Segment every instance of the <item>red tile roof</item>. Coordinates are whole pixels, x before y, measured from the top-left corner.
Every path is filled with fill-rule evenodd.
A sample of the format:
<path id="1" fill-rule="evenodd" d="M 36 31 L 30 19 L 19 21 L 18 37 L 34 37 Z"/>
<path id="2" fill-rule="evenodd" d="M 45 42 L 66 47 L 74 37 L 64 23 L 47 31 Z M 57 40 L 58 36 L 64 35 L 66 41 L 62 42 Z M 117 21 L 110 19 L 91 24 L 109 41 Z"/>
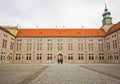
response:
<path id="1" fill-rule="evenodd" d="M 17 34 L 16 36 L 31 36 L 35 37 L 40 36 L 105 36 L 105 33 L 103 29 L 27 29 L 23 28 L 25 29 L 20 29 Z"/>
<path id="2" fill-rule="evenodd" d="M 120 29 L 120 22 L 119 22 L 115 24 L 108 30 L 107 35 L 108 35 Z"/>

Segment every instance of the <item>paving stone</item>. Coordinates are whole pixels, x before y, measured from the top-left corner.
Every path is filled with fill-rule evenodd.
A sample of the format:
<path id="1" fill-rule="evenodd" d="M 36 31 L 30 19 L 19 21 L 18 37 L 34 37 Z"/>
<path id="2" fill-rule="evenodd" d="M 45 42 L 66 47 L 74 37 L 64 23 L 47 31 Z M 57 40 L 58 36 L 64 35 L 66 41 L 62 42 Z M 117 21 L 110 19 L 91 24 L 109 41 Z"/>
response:
<path id="1" fill-rule="evenodd" d="M 50 67 L 46 70 L 34 80 L 30 83 L 28 84 L 120 84 L 120 80 L 114 78 L 100 73 L 98 73 L 94 71 L 81 67 L 78 66 L 80 65 L 74 64 L 65 64 L 59 65 L 61 64 L 53 64 L 55 65 L 50 65 Z"/>

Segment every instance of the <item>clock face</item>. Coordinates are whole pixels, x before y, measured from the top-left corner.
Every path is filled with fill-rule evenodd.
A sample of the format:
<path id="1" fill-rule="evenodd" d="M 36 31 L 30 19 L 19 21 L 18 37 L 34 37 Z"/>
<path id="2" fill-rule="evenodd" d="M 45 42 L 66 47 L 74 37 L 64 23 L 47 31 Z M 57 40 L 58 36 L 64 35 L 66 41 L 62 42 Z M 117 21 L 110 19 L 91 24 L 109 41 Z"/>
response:
<path id="1" fill-rule="evenodd" d="M 111 19 L 106 19 L 105 22 L 107 24 L 111 24 Z"/>

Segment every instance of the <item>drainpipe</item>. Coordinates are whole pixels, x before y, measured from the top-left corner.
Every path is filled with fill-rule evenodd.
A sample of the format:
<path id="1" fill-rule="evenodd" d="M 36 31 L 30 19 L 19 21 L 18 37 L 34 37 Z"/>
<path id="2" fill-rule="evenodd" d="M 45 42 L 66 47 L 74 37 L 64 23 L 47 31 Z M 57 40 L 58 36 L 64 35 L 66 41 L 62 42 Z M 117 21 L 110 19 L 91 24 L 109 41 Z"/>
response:
<path id="1" fill-rule="evenodd" d="M 13 54 L 13 58 L 12 63 L 16 63 L 14 62 L 15 60 L 15 55 L 16 51 L 15 53 L 16 45 L 16 36 L 14 39 L 14 43 L 13 47 L 14 45 Z"/>
<path id="2" fill-rule="evenodd" d="M 118 63 L 120 63 L 120 47 L 119 42 L 120 44 L 119 39 L 120 41 L 119 36 L 119 32 L 117 30 L 117 34 L 118 44 L 118 56 L 119 54 L 118 59 Z"/>
<path id="3" fill-rule="evenodd" d="M 33 64 L 35 61 L 35 38 L 34 36 L 34 40 L 33 49 Z"/>
<path id="4" fill-rule="evenodd" d="M 85 50 L 86 62 L 87 64 L 87 53 L 86 46 L 87 48 L 86 40 L 86 36 L 85 39 Z"/>

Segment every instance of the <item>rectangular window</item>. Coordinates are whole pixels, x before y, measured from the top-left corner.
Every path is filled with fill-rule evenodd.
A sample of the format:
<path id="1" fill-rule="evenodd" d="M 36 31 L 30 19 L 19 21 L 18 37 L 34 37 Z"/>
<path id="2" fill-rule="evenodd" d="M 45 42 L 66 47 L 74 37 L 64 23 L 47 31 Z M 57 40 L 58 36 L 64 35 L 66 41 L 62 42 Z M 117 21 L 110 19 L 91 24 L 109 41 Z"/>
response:
<path id="1" fill-rule="evenodd" d="M 68 56 L 68 60 L 73 60 L 73 54 L 70 54 L 69 52 Z"/>
<path id="2" fill-rule="evenodd" d="M 88 44 L 88 49 L 89 51 L 93 51 L 93 44 L 91 43 L 92 44 Z"/>
<path id="3" fill-rule="evenodd" d="M 37 54 L 37 60 L 42 60 L 42 54 Z"/>
<path id="4" fill-rule="evenodd" d="M 83 50 L 83 44 L 79 43 L 78 44 L 78 50 Z"/>
<path id="5" fill-rule="evenodd" d="M 99 60 L 104 60 L 104 54 L 103 53 L 99 53 Z"/>
<path id="6" fill-rule="evenodd" d="M 2 48 L 6 48 L 7 46 L 7 40 L 3 39 Z"/>
<path id="7" fill-rule="evenodd" d="M 98 45 L 99 51 L 103 51 L 103 43 L 99 43 Z"/>
<path id="8" fill-rule="evenodd" d="M 48 54 L 47 59 L 48 60 L 52 60 L 52 54 Z"/>
<path id="9" fill-rule="evenodd" d="M 28 50 L 32 50 L 32 43 L 30 43 L 30 49 Z"/>
<path id="10" fill-rule="evenodd" d="M 10 45 L 10 50 L 13 50 L 14 43 L 12 41 Z"/>
<path id="11" fill-rule="evenodd" d="M 29 53 L 27 54 L 26 55 L 26 60 L 31 60 L 32 59 L 31 55 L 33 55 Z"/>
<path id="12" fill-rule="evenodd" d="M 71 51 L 73 50 L 73 44 L 72 43 L 68 43 L 68 50 Z"/>
<path id="13" fill-rule="evenodd" d="M 103 51 L 103 42 L 101 45 L 101 51 Z"/>
<path id="14" fill-rule="evenodd" d="M 1 52 L 1 59 L 0 57 L 1 60 L 5 60 L 5 52 Z"/>
<path id="15" fill-rule="evenodd" d="M 117 48 L 117 40 L 115 40 L 115 48 Z"/>
<path id="16" fill-rule="evenodd" d="M 79 53 L 78 56 L 78 60 L 83 60 L 84 58 L 83 57 L 83 53 Z"/>
<path id="17" fill-rule="evenodd" d="M 118 55 L 119 57 L 118 52 L 114 52 L 114 59 L 117 60 L 118 60 Z"/>
<path id="18" fill-rule="evenodd" d="M 88 44 L 88 49 L 90 52 L 90 44 Z"/>
<path id="19" fill-rule="evenodd" d="M 27 43 L 27 50 L 32 50 L 32 43 Z"/>
<path id="20" fill-rule="evenodd" d="M 114 45 L 114 41 L 112 41 L 113 43 L 113 50 L 115 48 Z"/>
<path id="21" fill-rule="evenodd" d="M 21 54 L 16 54 L 16 60 L 21 60 Z"/>
<path id="22" fill-rule="evenodd" d="M 22 44 L 21 43 L 17 43 L 16 46 L 16 50 L 21 50 L 21 46 Z"/>
<path id="23" fill-rule="evenodd" d="M 48 43 L 47 45 L 47 49 L 48 51 L 52 51 L 52 43 Z"/>
<path id="24" fill-rule="evenodd" d="M 62 43 L 58 43 L 58 51 L 60 51 L 64 48 L 62 48 Z"/>
<path id="25" fill-rule="evenodd" d="M 38 43 L 37 46 L 37 50 L 42 50 L 42 43 Z"/>
<path id="26" fill-rule="evenodd" d="M 107 45 L 107 50 L 110 50 L 110 42 L 108 42 Z"/>
<path id="27" fill-rule="evenodd" d="M 91 44 L 91 51 L 93 51 L 93 44 Z"/>
<path id="28" fill-rule="evenodd" d="M 94 60 L 94 58 L 93 53 L 89 53 L 89 60 Z"/>

